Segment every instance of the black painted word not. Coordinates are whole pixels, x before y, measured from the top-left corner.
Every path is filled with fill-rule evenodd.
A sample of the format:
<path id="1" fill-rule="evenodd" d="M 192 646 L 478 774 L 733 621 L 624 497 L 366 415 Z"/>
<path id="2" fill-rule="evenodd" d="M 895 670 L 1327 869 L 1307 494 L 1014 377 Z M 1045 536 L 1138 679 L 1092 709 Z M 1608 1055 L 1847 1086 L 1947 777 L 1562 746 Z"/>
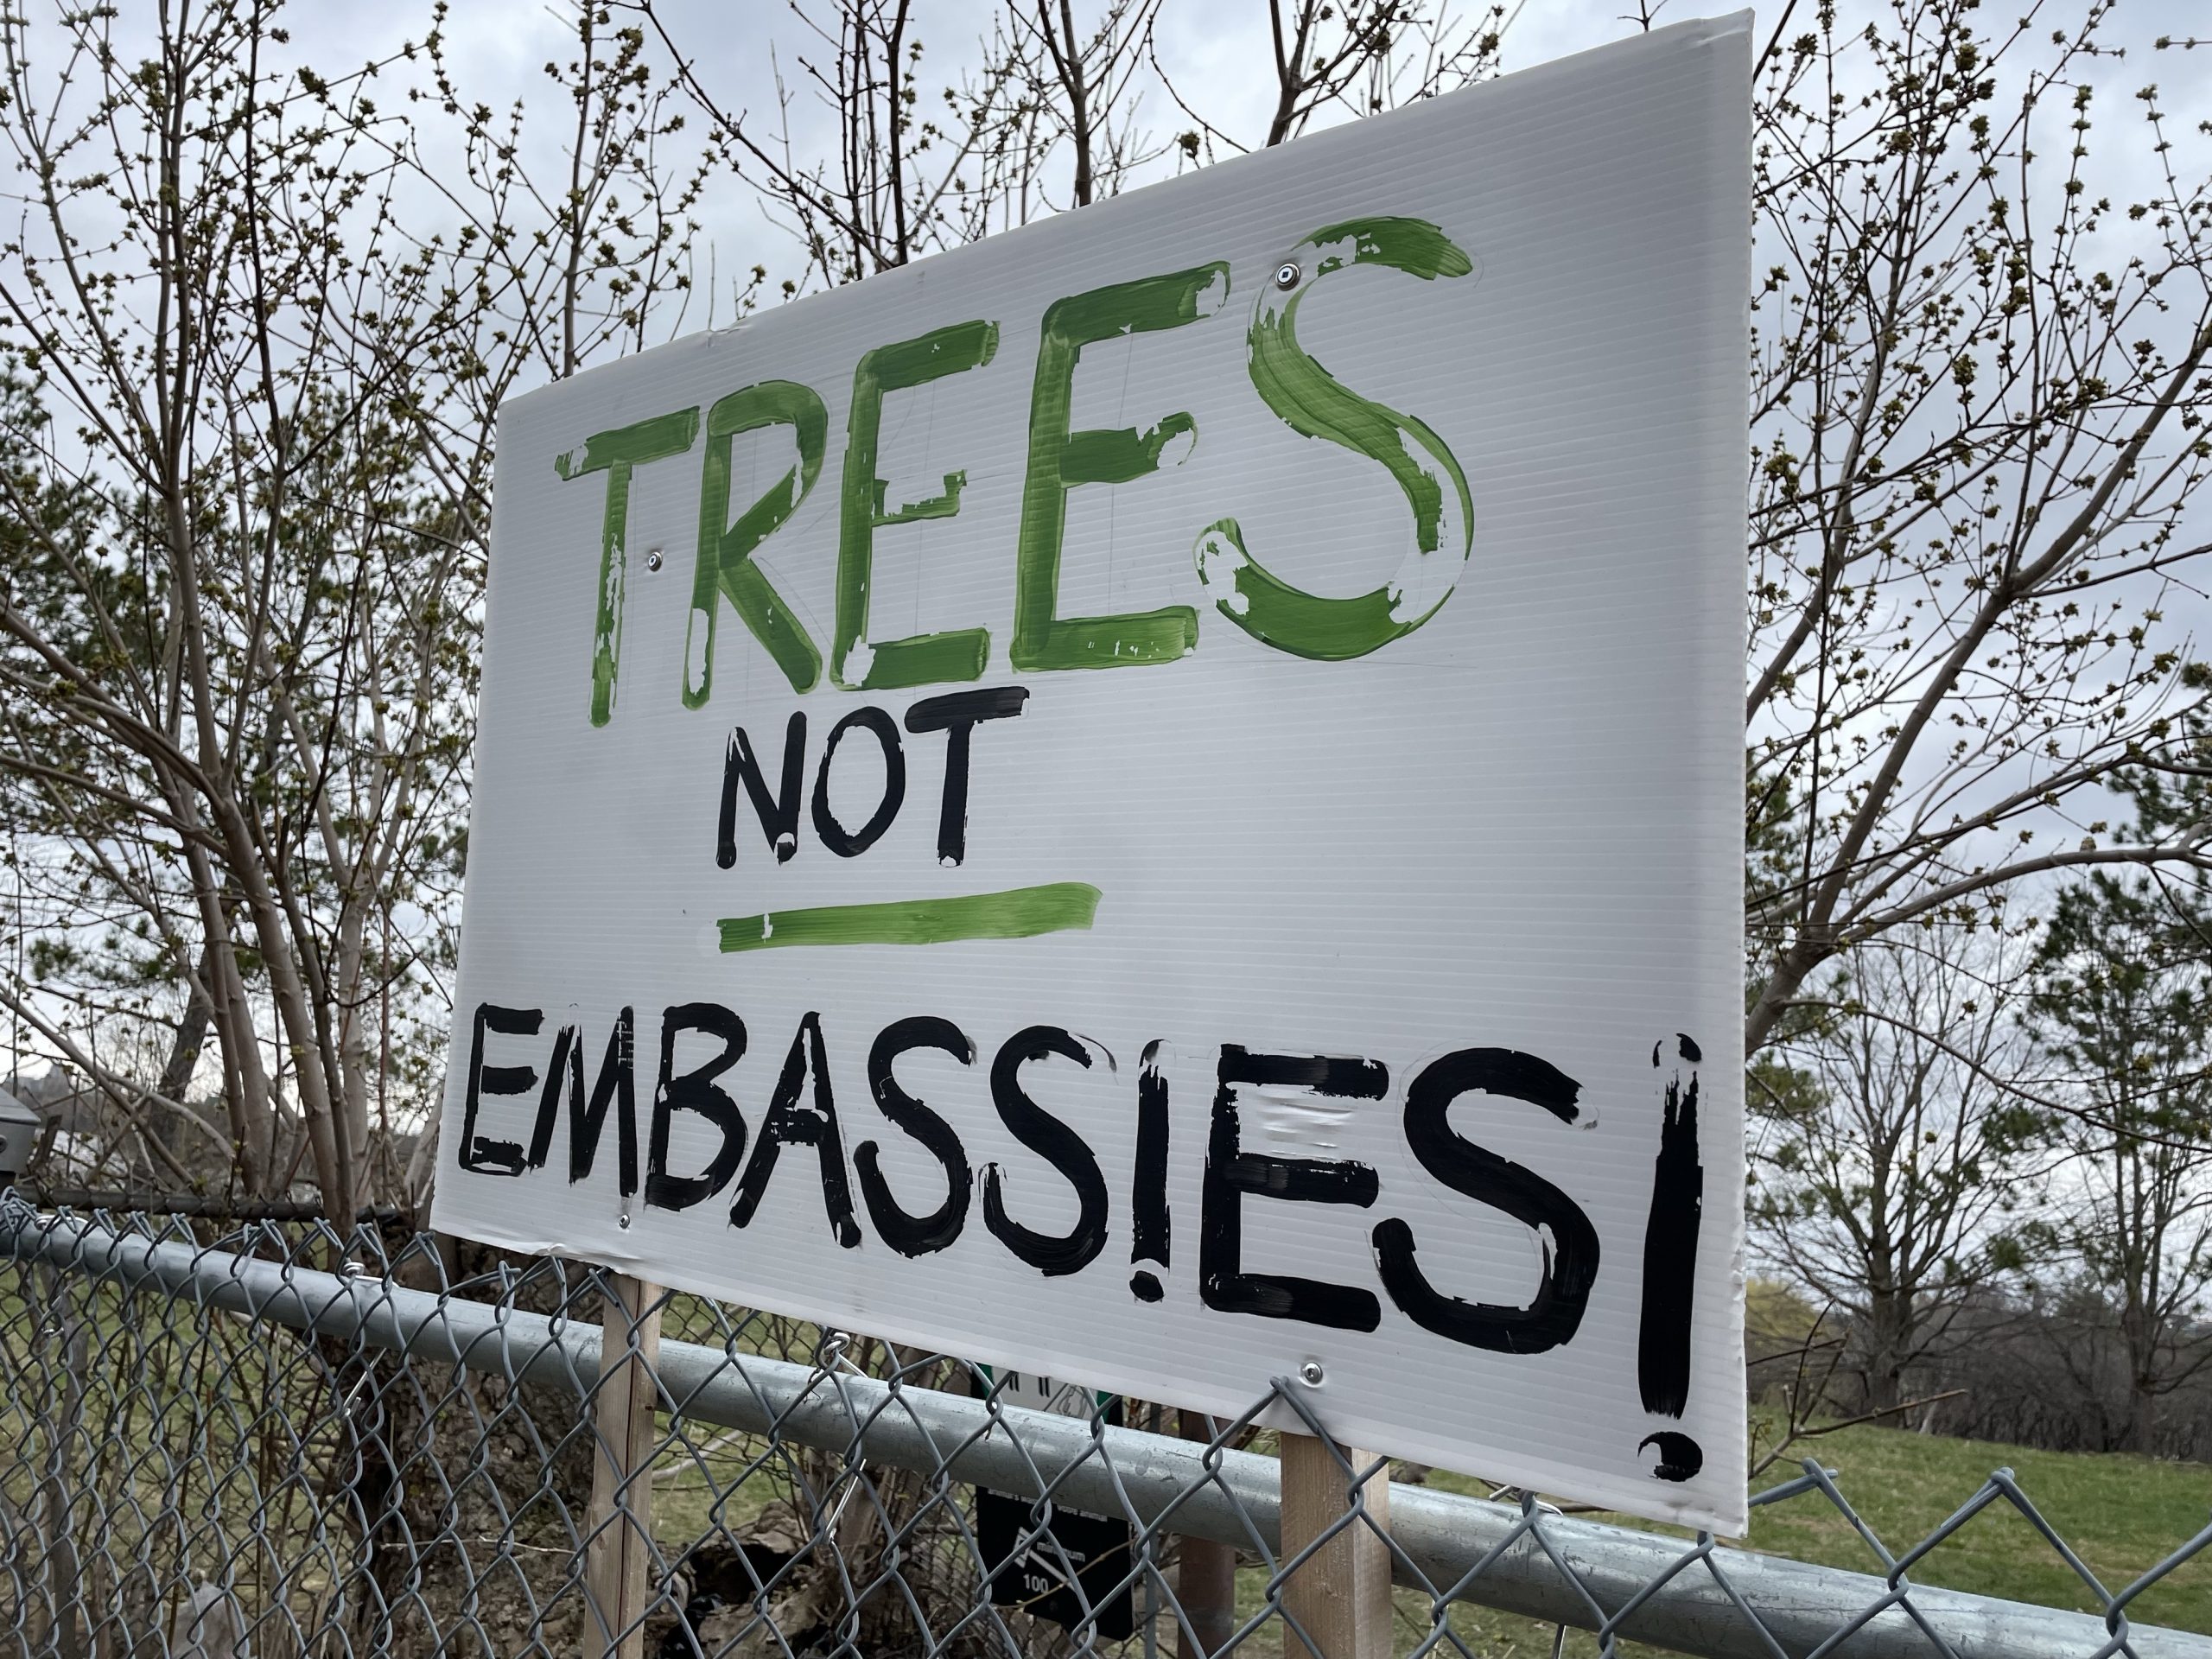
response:
<path id="1" fill-rule="evenodd" d="M 872 848 L 893 824 L 905 801 L 907 767 L 898 722 L 884 709 L 867 704 L 847 714 L 831 728 L 822 750 L 810 804 L 813 828 L 823 846 L 839 857 L 855 858 Z M 785 729 L 776 785 L 771 787 L 767 771 L 746 728 L 734 728 L 727 747 L 716 828 L 716 863 L 727 870 L 738 861 L 739 798 L 743 795 L 779 864 L 797 854 L 809 733 L 806 715 L 791 713 Z M 947 754 L 938 817 L 938 851 L 941 861 L 957 866 L 964 859 L 972 735 L 977 724 L 1020 715 L 1030 694 L 1016 685 L 977 689 L 925 699 L 906 709 L 903 725 L 909 734 L 944 734 Z M 868 817 L 855 828 L 837 816 L 829 798 L 832 772 L 844 743 L 872 740 L 880 753 L 884 780 L 880 795 Z"/>

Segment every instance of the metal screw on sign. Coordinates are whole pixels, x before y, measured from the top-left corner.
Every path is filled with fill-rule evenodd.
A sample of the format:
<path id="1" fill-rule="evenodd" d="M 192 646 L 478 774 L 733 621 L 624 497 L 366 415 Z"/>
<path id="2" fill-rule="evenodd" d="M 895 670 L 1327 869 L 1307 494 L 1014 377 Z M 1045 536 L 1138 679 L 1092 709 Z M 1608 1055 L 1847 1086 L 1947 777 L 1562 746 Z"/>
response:
<path id="1" fill-rule="evenodd" d="M 663 566 L 663 555 L 660 550 L 657 548 L 646 551 L 644 563 L 648 572 L 658 572 Z"/>
<path id="2" fill-rule="evenodd" d="M 1310 1387 L 1317 1387 L 1323 1383 L 1325 1374 L 1323 1366 L 1317 1361 L 1309 1360 L 1302 1364 L 1300 1370 L 1300 1380 Z"/>
<path id="3" fill-rule="evenodd" d="M 1276 288 L 1287 291 L 1294 289 L 1299 284 L 1302 276 L 1301 267 L 1294 262 L 1284 262 L 1276 270 L 1274 279 Z"/>

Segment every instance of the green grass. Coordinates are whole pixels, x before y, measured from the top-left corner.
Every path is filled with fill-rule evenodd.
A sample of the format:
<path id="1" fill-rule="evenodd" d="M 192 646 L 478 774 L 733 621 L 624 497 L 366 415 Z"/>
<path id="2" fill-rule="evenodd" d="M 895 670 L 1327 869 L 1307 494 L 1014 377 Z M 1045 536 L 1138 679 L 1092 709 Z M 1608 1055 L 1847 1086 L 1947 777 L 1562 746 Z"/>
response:
<path id="1" fill-rule="evenodd" d="M 1835 1485 L 1894 1554 L 1903 1555 L 1980 1491 L 1993 1469 L 2010 1467 L 2025 1496 L 2110 1591 L 2118 1591 L 2199 1532 L 2212 1518 L 2212 1465 L 2119 1455 L 2046 1452 L 2014 1446 L 1929 1436 L 1864 1425 L 1802 1441 L 1796 1452 L 1835 1471 Z M 2054 1607 L 2093 1612 L 2097 1600 L 2024 1516 L 2000 1497 L 1911 1568 L 1912 1582 Z M 1745 1547 L 1762 1553 L 1879 1575 L 1885 1570 L 1875 1554 L 1823 1494 L 1811 1492 L 1755 1510 Z M 2212 1548 L 2208 1548 L 2130 1604 L 2131 1622 L 2212 1633 Z M 1794 1457 L 1778 1463 L 1755 1484 L 1760 1491 L 1783 1484 L 1802 1472 Z M 1449 1490 L 1480 1492 L 1481 1484 L 1439 1471 L 1430 1484 Z M 1682 1537 L 1686 1533 L 1619 1516 L 1590 1517 Z M 1578 1637 L 1567 1645 L 1569 1655 L 1595 1653 L 1595 1644 Z M 1498 1654 L 1529 1650 L 1504 1645 Z"/>
<path id="2" fill-rule="evenodd" d="M 2056 1453 L 1999 1444 L 1926 1436 L 1870 1426 L 1845 1430 L 1805 1444 L 1806 1454 L 1838 1471 L 1837 1485 L 1894 1552 L 1901 1552 L 1942 1523 L 1998 1466 L 2012 1467 L 2022 1491 L 2110 1591 L 2118 1591 L 2212 1521 L 2212 1465 L 2114 1454 Z M 1913 1571 L 1915 1581 L 2042 1605 L 2094 1611 L 2095 1599 L 2026 1518 L 2002 1499 L 1974 1517 Z M 1827 1500 L 1815 1493 L 1755 1511 L 1750 1544 L 1758 1549 L 1811 1561 L 1880 1571 L 1872 1554 Z M 2145 1592 L 2129 1609 L 2133 1622 L 2212 1632 L 2212 1548 Z M 1778 1484 L 1799 1472 L 1787 1463 L 1770 1471 L 1761 1485 Z"/>

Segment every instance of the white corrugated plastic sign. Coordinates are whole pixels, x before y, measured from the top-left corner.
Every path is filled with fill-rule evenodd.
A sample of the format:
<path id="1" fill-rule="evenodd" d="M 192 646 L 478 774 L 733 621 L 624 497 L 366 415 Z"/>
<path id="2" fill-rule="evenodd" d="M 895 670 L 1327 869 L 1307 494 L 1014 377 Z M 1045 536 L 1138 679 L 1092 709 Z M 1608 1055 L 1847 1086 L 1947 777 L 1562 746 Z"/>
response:
<path id="1" fill-rule="evenodd" d="M 1228 1414 L 1315 1365 L 1314 1408 L 1344 1440 L 1651 1516 L 1742 1530 L 1741 726 L 1751 39 L 1743 16 L 1685 24 L 1173 180 L 640 355 L 509 403 L 501 419 L 463 945 L 434 1219 L 456 1235 L 607 1262 L 671 1285 L 1167 1404 Z"/>

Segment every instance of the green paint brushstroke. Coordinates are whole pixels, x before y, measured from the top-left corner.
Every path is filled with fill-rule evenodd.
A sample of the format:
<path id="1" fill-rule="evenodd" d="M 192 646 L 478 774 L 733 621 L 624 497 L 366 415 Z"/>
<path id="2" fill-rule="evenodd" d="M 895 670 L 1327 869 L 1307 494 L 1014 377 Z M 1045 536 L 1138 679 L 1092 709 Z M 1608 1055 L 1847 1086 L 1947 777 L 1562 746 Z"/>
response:
<path id="1" fill-rule="evenodd" d="M 887 507 L 887 482 L 880 479 L 875 480 L 876 527 L 933 519 L 948 518 L 956 515 L 968 479 L 964 469 L 944 475 L 943 493 L 895 509 Z"/>
<path id="2" fill-rule="evenodd" d="M 1351 263 L 1381 263 L 1427 280 L 1471 275 L 1472 261 L 1436 225 L 1412 217 L 1376 216 L 1349 219 L 1319 228 L 1306 239 L 1321 255 L 1314 276 L 1325 275 Z M 1341 244 L 1353 245 L 1349 257 Z"/>
<path id="3" fill-rule="evenodd" d="M 720 920 L 720 950 L 731 953 L 782 947 L 880 944 L 919 945 L 969 939 L 1027 938 L 1053 931 L 1091 928 L 1101 890 L 1085 882 L 1062 882 L 982 894 L 804 909 Z"/>
<path id="4" fill-rule="evenodd" d="M 602 520 L 602 541 L 594 638 L 590 724 L 603 728 L 613 715 L 619 673 L 620 636 L 626 588 L 628 502 L 633 468 L 687 452 L 696 437 L 701 420 L 696 406 L 590 435 L 580 449 L 555 457 L 555 473 L 565 481 L 601 471 L 608 474 Z"/>
<path id="5" fill-rule="evenodd" d="M 1179 436 L 1196 443 L 1197 424 L 1189 411 L 1168 412 L 1151 429 L 1070 430 L 1074 373 L 1085 346 L 1180 327 L 1217 314 L 1229 296 L 1230 267 L 1218 262 L 1104 288 L 1055 301 L 1045 312 L 1033 387 L 1027 467 L 1020 524 L 1014 629 L 1008 655 L 1018 671 L 1128 666 L 1176 660 L 1196 648 L 1198 615 L 1189 605 L 1092 617 L 1062 617 L 1058 609 L 1068 492 L 1086 483 L 1127 484 L 1157 471 L 1170 443 Z"/>
<path id="6" fill-rule="evenodd" d="M 1291 253 L 1291 262 L 1311 275 L 1292 291 L 1268 287 L 1259 296 L 1249 337 L 1249 372 L 1253 385 L 1277 417 L 1304 437 L 1333 443 L 1383 466 L 1398 486 L 1413 515 L 1413 550 L 1390 584 L 1362 595 L 1338 599 L 1308 594 L 1273 574 L 1249 550 L 1237 520 L 1224 518 L 1202 532 L 1194 551 L 1202 582 L 1221 614 L 1273 647 L 1313 660 L 1345 660 L 1369 653 L 1417 629 L 1449 599 L 1471 547 L 1471 501 L 1465 474 L 1442 438 L 1419 418 L 1401 413 L 1348 389 L 1300 345 L 1296 333 L 1297 312 L 1322 277 L 1357 264 L 1383 265 L 1427 281 L 1471 275 L 1472 261 L 1434 225 L 1410 218 L 1375 217 L 1322 226 Z"/>
<path id="7" fill-rule="evenodd" d="M 949 630 L 868 645 L 874 532 L 881 527 L 955 516 L 966 480 L 964 470 L 945 474 L 944 493 L 896 509 L 886 508 L 887 483 L 876 475 L 884 396 L 988 365 L 996 352 L 1000 336 L 996 323 L 978 320 L 943 327 L 915 339 L 874 348 L 861 357 L 855 372 L 842 482 L 831 678 L 841 689 L 880 690 L 979 678 L 988 660 L 988 634 L 982 627 Z M 864 672 L 853 672 L 855 658 L 868 664 Z"/>
<path id="8" fill-rule="evenodd" d="M 683 706 L 702 707 L 710 696 L 718 596 L 727 597 L 753 636 L 771 656 L 797 693 L 810 690 L 820 677 L 821 654 L 793 610 L 752 557 L 757 547 L 793 515 L 818 479 L 826 450 L 827 414 L 821 397 L 806 385 L 769 379 L 730 394 L 714 404 L 706 418 L 707 446 L 702 463 L 696 563 L 686 643 Z M 789 425 L 797 444 L 800 463 L 763 492 L 734 524 L 728 521 L 734 439 L 741 435 L 774 425 Z"/>

